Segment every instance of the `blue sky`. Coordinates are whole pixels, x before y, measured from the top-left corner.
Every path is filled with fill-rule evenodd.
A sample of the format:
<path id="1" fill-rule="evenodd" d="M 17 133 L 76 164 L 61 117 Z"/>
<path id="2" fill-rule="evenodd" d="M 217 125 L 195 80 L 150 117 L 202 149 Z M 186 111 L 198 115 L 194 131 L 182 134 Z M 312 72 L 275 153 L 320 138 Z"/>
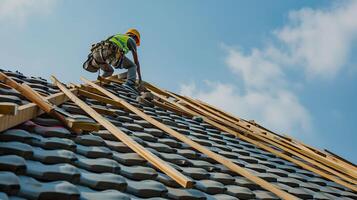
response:
<path id="1" fill-rule="evenodd" d="M 247 1 L 228 0 L 222 1 L 168 1 L 164 0 L 146 1 L 103 1 L 27 0 L 2 0 L 0 4 L 0 68 L 20 71 L 26 74 L 48 78 L 50 74 L 55 74 L 61 81 L 78 82 L 80 75 L 94 79 L 96 75 L 83 71 L 81 66 L 87 55 L 90 45 L 118 32 L 122 32 L 131 27 L 138 28 L 143 36 L 139 52 L 144 80 L 154 83 L 163 88 L 202 99 L 246 119 L 253 119 L 270 129 L 289 135 L 319 148 L 326 148 L 356 163 L 357 95 L 356 39 L 357 35 L 357 3 L 352 1 L 305 1 L 301 0 Z"/>

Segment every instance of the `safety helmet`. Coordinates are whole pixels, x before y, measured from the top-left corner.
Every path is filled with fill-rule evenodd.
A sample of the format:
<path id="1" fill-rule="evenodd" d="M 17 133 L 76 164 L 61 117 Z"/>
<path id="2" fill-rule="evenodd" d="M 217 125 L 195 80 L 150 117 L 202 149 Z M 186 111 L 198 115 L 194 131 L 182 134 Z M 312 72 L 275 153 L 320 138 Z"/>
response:
<path id="1" fill-rule="evenodd" d="M 125 33 L 130 36 L 134 36 L 135 42 L 136 40 L 136 45 L 139 46 L 140 46 L 140 34 L 136 29 L 132 28 L 130 29 Z"/>

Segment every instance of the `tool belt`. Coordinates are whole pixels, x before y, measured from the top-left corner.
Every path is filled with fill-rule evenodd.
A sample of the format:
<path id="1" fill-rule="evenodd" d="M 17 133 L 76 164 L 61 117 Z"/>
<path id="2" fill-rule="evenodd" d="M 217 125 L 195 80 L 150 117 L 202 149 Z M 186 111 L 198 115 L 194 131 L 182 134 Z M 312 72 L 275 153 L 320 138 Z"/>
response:
<path id="1" fill-rule="evenodd" d="M 88 56 L 87 60 L 83 63 L 83 68 L 87 71 L 92 72 L 96 72 L 100 69 L 102 65 L 109 65 L 114 67 L 115 68 L 121 68 L 124 58 L 124 53 L 122 49 L 120 49 L 117 45 L 112 42 L 106 40 L 92 45 L 91 50 L 90 49 L 91 53 Z"/>
<path id="2" fill-rule="evenodd" d="M 117 68 L 121 67 L 122 62 L 124 57 L 124 52 L 115 44 L 109 41 L 103 41 L 92 45 L 91 51 L 94 59 L 98 64 L 109 64 L 114 67 Z"/>

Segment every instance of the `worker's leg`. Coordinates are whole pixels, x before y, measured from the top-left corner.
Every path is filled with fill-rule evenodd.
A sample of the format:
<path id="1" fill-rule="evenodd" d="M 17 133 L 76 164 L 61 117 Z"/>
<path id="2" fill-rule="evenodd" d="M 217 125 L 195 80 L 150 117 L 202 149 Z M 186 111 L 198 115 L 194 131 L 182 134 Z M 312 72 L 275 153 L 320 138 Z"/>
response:
<path id="1" fill-rule="evenodd" d="M 123 61 L 123 65 L 122 63 L 123 68 L 127 69 L 128 70 L 127 75 L 127 79 L 125 83 L 125 85 L 127 85 L 133 87 L 135 84 L 137 73 L 137 68 L 136 64 L 129 59 L 125 56 L 124 55 Z"/>

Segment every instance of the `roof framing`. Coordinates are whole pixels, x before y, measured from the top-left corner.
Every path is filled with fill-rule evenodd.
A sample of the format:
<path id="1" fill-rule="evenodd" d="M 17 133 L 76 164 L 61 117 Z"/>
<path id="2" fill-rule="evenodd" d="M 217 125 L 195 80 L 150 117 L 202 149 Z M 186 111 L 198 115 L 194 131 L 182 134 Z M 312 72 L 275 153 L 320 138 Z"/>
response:
<path id="1" fill-rule="evenodd" d="M 130 148 L 141 156 L 149 162 L 169 176 L 179 184 L 184 187 L 188 188 L 192 187 L 194 183 L 193 180 L 187 177 L 167 163 L 152 153 L 129 136 L 127 135 L 106 119 L 98 113 L 92 108 L 70 91 L 53 76 L 52 75 L 51 79 L 68 98 L 77 105 L 95 120 L 99 123 L 111 133 Z"/>
<path id="2" fill-rule="evenodd" d="M 108 91 L 104 88 L 84 78 L 81 78 L 82 81 L 96 89 L 100 92 L 109 97 L 127 109 L 131 111 L 139 116 L 156 127 L 164 131 L 165 132 L 204 154 L 213 159 L 219 163 L 225 166 L 232 171 L 243 176 L 253 182 L 259 185 L 263 188 L 273 193 L 279 197 L 283 199 L 298 199 L 298 198 L 278 188 L 272 184 L 266 181 L 265 180 L 254 175 L 245 169 L 239 166 L 228 159 L 210 150 L 180 133 L 172 129 L 158 121 L 141 111 L 137 108 L 128 103 L 124 100 Z"/>

